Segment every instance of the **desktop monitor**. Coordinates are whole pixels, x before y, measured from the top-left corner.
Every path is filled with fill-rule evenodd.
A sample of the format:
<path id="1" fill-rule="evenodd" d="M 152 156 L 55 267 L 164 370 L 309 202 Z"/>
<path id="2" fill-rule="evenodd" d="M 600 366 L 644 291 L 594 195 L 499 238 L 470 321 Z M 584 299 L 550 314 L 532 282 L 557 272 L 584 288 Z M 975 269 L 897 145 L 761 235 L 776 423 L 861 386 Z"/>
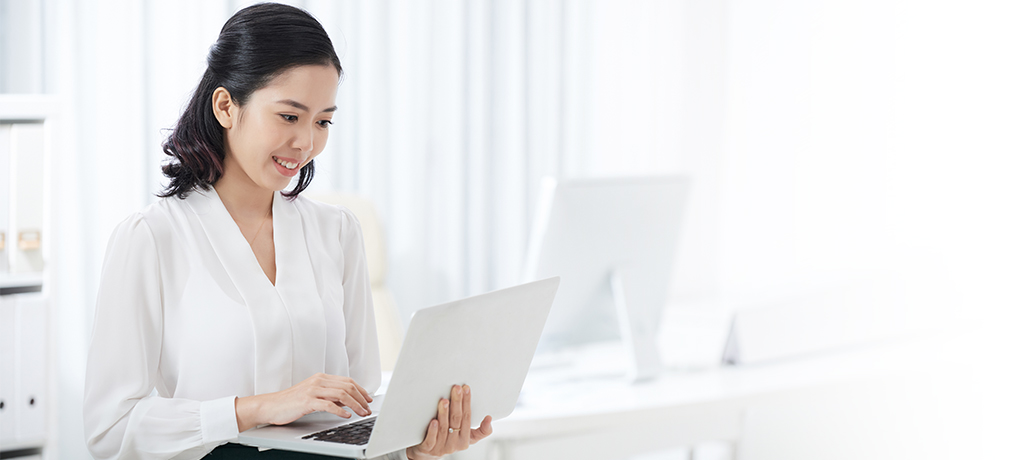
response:
<path id="1" fill-rule="evenodd" d="M 544 179 L 525 262 L 524 280 L 528 281 L 561 275 L 561 284 L 539 346 L 539 352 L 548 352 L 592 342 L 622 339 L 629 361 L 628 376 L 632 381 L 656 377 L 661 368 L 657 343 L 658 325 L 666 299 L 680 228 L 681 216 L 690 184 L 689 178 L 681 176 L 583 179 L 560 181 L 550 178 Z"/>

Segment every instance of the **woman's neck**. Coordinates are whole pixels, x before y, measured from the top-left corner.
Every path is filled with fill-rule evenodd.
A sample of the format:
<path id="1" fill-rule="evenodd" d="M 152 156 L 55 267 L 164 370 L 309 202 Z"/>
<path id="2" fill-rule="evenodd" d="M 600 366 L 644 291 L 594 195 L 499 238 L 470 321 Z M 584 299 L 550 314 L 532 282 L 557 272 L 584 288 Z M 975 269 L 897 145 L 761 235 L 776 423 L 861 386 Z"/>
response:
<path id="1" fill-rule="evenodd" d="M 255 183 L 237 166 L 227 162 L 224 169 L 224 173 L 221 177 L 213 186 L 224 205 L 235 220 L 251 220 L 265 216 L 269 213 L 272 206 L 274 192 L 259 186 Z"/>

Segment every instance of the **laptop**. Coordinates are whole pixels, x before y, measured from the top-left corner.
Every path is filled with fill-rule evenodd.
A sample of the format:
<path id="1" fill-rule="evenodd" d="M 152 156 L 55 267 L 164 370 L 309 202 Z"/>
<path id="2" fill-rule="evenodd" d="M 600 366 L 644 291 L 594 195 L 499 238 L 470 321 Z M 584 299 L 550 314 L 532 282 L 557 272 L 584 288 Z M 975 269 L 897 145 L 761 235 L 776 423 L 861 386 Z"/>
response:
<path id="1" fill-rule="evenodd" d="M 288 425 L 256 427 L 240 434 L 238 442 L 243 445 L 363 459 L 375 457 L 419 444 L 424 438 L 428 424 L 436 415 L 438 400 L 448 398 L 452 385 L 470 384 L 472 401 L 472 427 L 477 427 L 487 414 L 497 421 L 513 412 L 559 284 L 559 277 L 553 277 L 419 310 L 413 315 L 385 395 L 375 398 L 370 407 L 372 414 L 364 418 L 354 414 L 349 420 L 323 412 L 309 414 Z"/>

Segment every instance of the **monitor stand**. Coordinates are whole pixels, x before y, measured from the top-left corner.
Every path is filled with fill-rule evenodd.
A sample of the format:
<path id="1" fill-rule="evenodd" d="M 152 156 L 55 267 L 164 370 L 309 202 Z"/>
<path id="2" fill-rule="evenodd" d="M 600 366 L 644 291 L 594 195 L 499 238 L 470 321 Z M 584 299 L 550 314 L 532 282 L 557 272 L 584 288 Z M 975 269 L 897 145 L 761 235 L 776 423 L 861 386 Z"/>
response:
<path id="1" fill-rule="evenodd" d="M 661 361 L 654 324 L 655 318 L 651 318 L 647 311 L 643 311 L 639 306 L 627 304 L 626 292 L 630 291 L 626 271 L 618 267 L 610 274 L 610 285 L 616 309 L 621 336 L 628 365 L 626 377 L 629 381 L 634 382 L 655 379 L 661 372 Z"/>

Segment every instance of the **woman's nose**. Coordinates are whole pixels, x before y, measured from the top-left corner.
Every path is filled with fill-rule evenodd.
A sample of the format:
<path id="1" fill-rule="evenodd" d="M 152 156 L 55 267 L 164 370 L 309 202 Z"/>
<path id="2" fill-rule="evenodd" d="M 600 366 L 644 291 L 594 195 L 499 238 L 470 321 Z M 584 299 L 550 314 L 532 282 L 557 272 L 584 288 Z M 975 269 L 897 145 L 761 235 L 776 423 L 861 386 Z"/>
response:
<path id="1" fill-rule="evenodd" d="M 314 134 L 312 129 L 304 130 L 306 129 L 298 129 L 297 133 L 296 133 L 292 142 L 292 147 L 303 152 L 311 152 L 314 146 Z"/>

